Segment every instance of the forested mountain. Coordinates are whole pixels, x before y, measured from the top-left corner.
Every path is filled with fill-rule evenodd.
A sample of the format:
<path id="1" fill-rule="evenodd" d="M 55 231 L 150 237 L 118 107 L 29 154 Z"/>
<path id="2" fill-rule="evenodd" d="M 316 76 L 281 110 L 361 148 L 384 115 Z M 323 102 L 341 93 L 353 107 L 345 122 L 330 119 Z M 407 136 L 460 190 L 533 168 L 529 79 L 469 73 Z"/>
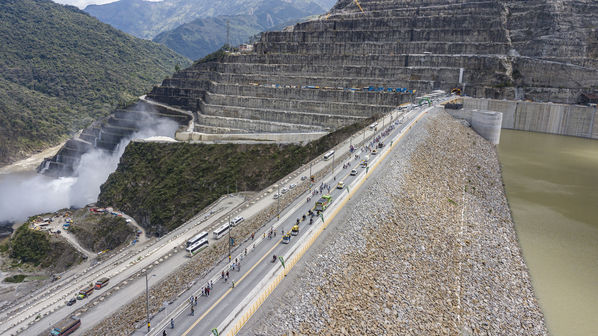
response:
<path id="1" fill-rule="evenodd" d="M 264 7 L 264 2 L 272 2 L 275 6 L 284 1 L 256 0 L 165 0 L 157 2 L 151 2 L 143 0 L 122 0 L 103 5 L 89 5 L 84 10 L 102 21 L 131 34 L 143 38 L 151 39 L 162 32 L 174 29 L 183 24 L 188 23 L 198 18 L 215 17 L 225 15 L 253 15 Z M 337 0 L 285 0 L 284 3 L 293 10 L 307 12 L 304 16 L 323 13 L 334 4 Z M 278 20 L 272 16 L 273 21 Z"/>
<path id="2" fill-rule="evenodd" d="M 324 9 L 314 3 L 310 6 L 303 9 L 297 8 L 294 4 L 281 0 L 264 0 L 255 9 L 252 14 L 200 18 L 181 25 L 173 30 L 160 33 L 153 40 L 164 45 L 185 56 L 195 60 L 217 50 L 227 42 L 227 21 L 229 22 L 230 38 L 230 44 L 234 46 L 244 42 L 250 37 L 260 32 L 280 29 L 288 25 L 292 25 L 311 15 L 324 13 Z"/>
<path id="3" fill-rule="evenodd" d="M 75 7 L 56 4 L 49 0 L 1 0 L 0 8 L 0 165 L 9 163 L 29 153 L 55 144 L 99 117 L 106 115 L 118 104 L 124 104 L 131 101 L 148 90 L 156 83 L 173 72 L 177 63 L 184 68 L 190 61 L 162 45 L 133 37 L 104 24 Z"/>

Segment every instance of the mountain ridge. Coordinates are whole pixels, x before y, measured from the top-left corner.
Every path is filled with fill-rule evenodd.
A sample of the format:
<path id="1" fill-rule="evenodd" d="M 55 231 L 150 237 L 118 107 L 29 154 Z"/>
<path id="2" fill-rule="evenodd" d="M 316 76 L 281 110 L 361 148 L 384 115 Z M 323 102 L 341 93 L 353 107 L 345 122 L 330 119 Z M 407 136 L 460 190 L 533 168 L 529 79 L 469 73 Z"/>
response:
<path id="1" fill-rule="evenodd" d="M 232 0 L 228 1 L 190 0 L 166 0 L 158 2 L 149 2 L 142 0 L 121 0 L 112 3 L 101 5 L 88 5 L 84 10 L 100 20 L 111 25 L 116 28 L 138 37 L 149 39 L 156 37 L 159 33 L 174 29 L 181 25 L 199 18 L 211 17 L 225 15 L 252 15 L 265 0 Z M 303 11 L 310 6 L 316 5 L 322 8 L 322 12 L 334 5 L 335 0 L 289 0 L 283 1 Z"/>
<path id="2" fill-rule="evenodd" d="M 0 92 L 0 165 L 7 164 L 34 152 L 56 144 L 100 117 L 107 115 L 115 106 L 129 103 L 148 90 L 154 84 L 173 72 L 177 63 L 183 67 L 189 64 L 189 60 L 160 44 L 135 38 L 101 22 L 73 6 L 64 6 L 48 0 L 5 0 L 0 5 L 0 85 L 4 88 Z"/>
<path id="3" fill-rule="evenodd" d="M 230 44 L 234 46 L 245 42 L 252 36 L 264 31 L 281 29 L 285 26 L 292 25 L 310 16 L 323 13 L 324 9 L 314 3 L 303 9 L 297 8 L 293 4 L 280 0 L 264 0 L 251 14 L 233 15 L 225 15 L 213 17 L 199 18 L 179 26 L 172 30 L 162 32 L 153 38 L 154 42 L 160 43 L 191 59 L 195 60 L 215 51 L 227 43 L 227 20 L 230 24 Z"/>

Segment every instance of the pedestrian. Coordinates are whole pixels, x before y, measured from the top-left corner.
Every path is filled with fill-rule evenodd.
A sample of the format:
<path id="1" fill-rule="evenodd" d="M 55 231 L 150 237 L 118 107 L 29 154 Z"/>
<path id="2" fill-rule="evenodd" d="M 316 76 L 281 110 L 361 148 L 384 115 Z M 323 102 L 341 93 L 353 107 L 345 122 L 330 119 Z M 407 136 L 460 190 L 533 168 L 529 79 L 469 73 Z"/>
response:
<path id="1" fill-rule="evenodd" d="M 224 274 L 225 276 L 224 271 L 222 271 L 221 276 L 221 278 L 224 278 Z"/>
<path id="2" fill-rule="evenodd" d="M 197 296 L 195 296 L 194 300 L 194 304 L 196 307 L 197 303 Z"/>
<path id="3" fill-rule="evenodd" d="M 174 329 L 174 321 L 172 317 L 170 320 L 171 329 Z"/>
<path id="4" fill-rule="evenodd" d="M 209 286 L 211 290 L 213 287 L 213 281 L 210 280 L 210 285 Z"/>
<path id="5" fill-rule="evenodd" d="M 193 305 L 193 296 L 191 296 L 190 299 L 190 304 Z"/>
<path id="6" fill-rule="evenodd" d="M 191 308 L 191 316 L 194 316 L 194 309 L 192 305 Z"/>
<path id="7" fill-rule="evenodd" d="M 162 335 L 165 336 L 167 336 L 167 334 L 166 330 L 163 330 L 163 331 Z"/>
<path id="8" fill-rule="evenodd" d="M 206 291 L 207 292 L 207 296 L 211 295 L 210 294 L 210 288 L 208 287 Z"/>
<path id="9" fill-rule="evenodd" d="M 251 234 L 251 239 L 254 240 L 254 233 Z"/>
<path id="10" fill-rule="evenodd" d="M 232 286 L 233 289 L 235 287 L 235 283 L 234 280 L 231 280 Z"/>
<path id="11" fill-rule="evenodd" d="M 246 257 L 247 254 L 247 248 L 245 248 L 244 253 Z"/>
<path id="12" fill-rule="evenodd" d="M 228 279 L 228 276 L 225 276 L 224 281 L 226 283 Z"/>
<path id="13" fill-rule="evenodd" d="M 226 275 L 227 279 L 229 277 L 229 273 L 227 270 Z"/>

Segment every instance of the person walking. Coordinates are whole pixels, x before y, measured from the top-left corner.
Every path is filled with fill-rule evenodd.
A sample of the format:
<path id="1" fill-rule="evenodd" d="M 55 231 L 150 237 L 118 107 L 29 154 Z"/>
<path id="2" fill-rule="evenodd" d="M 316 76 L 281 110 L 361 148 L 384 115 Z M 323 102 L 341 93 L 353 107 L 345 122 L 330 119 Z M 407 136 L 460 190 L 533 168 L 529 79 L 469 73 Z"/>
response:
<path id="1" fill-rule="evenodd" d="M 165 336 L 167 336 L 167 334 L 166 330 L 163 330 L 163 331 L 162 335 Z"/>
<path id="2" fill-rule="evenodd" d="M 191 306 L 191 316 L 194 316 L 194 308 L 195 307 Z"/>
<path id="3" fill-rule="evenodd" d="M 174 321 L 172 317 L 170 320 L 170 323 L 171 329 L 174 329 Z"/>
<path id="4" fill-rule="evenodd" d="M 254 240 L 254 233 L 251 234 L 251 239 Z"/>
<path id="5" fill-rule="evenodd" d="M 194 305 L 197 306 L 197 296 L 195 296 L 194 301 Z"/>

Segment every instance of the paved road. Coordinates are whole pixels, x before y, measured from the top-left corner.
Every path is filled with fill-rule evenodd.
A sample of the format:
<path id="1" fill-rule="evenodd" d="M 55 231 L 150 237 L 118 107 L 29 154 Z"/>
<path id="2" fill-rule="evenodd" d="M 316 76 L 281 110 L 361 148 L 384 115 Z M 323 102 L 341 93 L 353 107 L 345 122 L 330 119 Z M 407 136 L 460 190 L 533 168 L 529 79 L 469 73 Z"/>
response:
<path id="1" fill-rule="evenodd" d="M 18 334 L 29 335 L 37 335 L 58 321 L 76 312 L 86 304 L 85 311 L 96 305 L 88 302 L 101 295 L 112 290 L 121 289 L 121 282 L 148 266 L 154 264 L 166 255 L 171 254 L 173 249 L 181 244 L 193 234 L 200 231 L 204 226 L 209 226 L 218 220 L 220 215 L 228 212 L 243 203 L 244 199 L 240 197 L 231 197 L 223 200 L 207 210 L 209 215 L 210 209 L 214 211 L 219 210 L 210 217 L 196 217 L 188 223 L 173 232 L 167 237 L 157 240 L 152 240 L 147 243 L 127 247 L 105 261 L 88 267 L 84 270 L 77 273 L 68 273 L 59 280 L 46 286 L 24 298 L 19 302 L 0 312 L 0 334 L 7 335 L 17 333 L 19 328 L 25 328 Z M 112 278 L 109 285 L 88 299 L 83 300 L 70 307 L 65 305 L 65 301 L 74 296 L 82 288 L 104 276 Z M 108 314 L 114 311 L 128 300 L 122 300 L 123 297 L 129 298 L 128 294 L 124 296 L 118 296 L 122 299 L 114 305 L 107 307 L 101 314 Z M 48 315 L 43 318 L 36 320 L 36 315 Z"/>
<path id="2" fill-rule="evenodd" d="M 107 260 L 87 268 L 83 271 L 66 273 L 58 282 L 50 284 L 23 298 L 19 302 L 0 312 L 0 333 L 8 335 L 19 332 L 25 335 L 37 335 L 56 322 L 74 313 L 80 313 L 84 325 L 74 334 L 80 334 L 127 303 L 143 291 L 142 278 L 127 280 L 150 266 L 157 275 L 150 280 L 150 287 L 189 259 L 183 258 L 183 253 L 174 254 L 173 249 L 183 244 L 191 236 L 203 230 L 209 231 L 226 221 L 231 210 L 237 208 L 232 215 L 241 215 L 248 218 L 258 213 L 275 202 L 272 198 L 272 193 L 276 191 L 272 187 L 241 207 L 237 206 L 240 202 L 223 206 L 217 214 L 200 214 L 179 228 L 160 239 L 124 249 Z M 79 289 L 105 275 L 111 276 L 110 285 L 91 297 L 70 307 L 64 305 L 64 301 L 73 296 Z M 281 225 L 289 230 L 296 215 L 307 211 L 306 195 L 297 199 L 293 205 L 300 208 L 289 213 L 289 217 L 271 225 Z M 376 132 L 367 129 L 335 148 L 338 157 L 349 150 L 349 145 L 367 139 Z M 305 166 L 280 182 L 284 185 L 293 183 L 300 184 L 300 176 L 309 175 L 309 166 Z M 254 274 L 258 274 L 263 270 L 257 260 L 250 259 L 261 255 L 268 244 L 256 244 L 256 252 L 251 252 L 244 262 L 254 263 L 260 267 Z M 311 169 L 313 174 L 330 163 L 319 159 L 313 162 Z M 336 171 L 338 178 L 343 178 L 351 169 Z M 239 289 L 249 285 L 252 281 L 239 281 Z M 220 286 L 226 285 L 215 283 L 215 291 Z M 210 316 L 205 316 L 206 323 L 210 323 Z M 277 228 L 277 238 L 280 238 L 280 229 Z M 169 307 L 162 315 L 173 309 Z M 340 167 L 343 163 L 336 163 L 336 167 Z M 332 190 L 333 194 L 342 190 Z M 220 311 L 214 307 L 214 313 Z M 293 243 L 285 248 L 291 248 Z M 191 290 L 197 290 L 198 285 Z M 176 301 L 172 306 L 178 306 Z M 157 315 L 156 320 L 162 318 Z M 279 252 L 273 249 L 272 253 Z M 276 244 L 272 239 L 271 244 Z"/>
<path id="3" fill-rule="evenodd" d="M 127 280 L 150 265 L 168 260 L 160 270 L 161 276 L 152 280 L 159 280 L 188 260 L 181 257 L 169 259 L 174 248 L 183 244 L 190 237 L 203 230 L 210 231 L 228 220 L 228 214 L 236 206 L 231 206 L 218 213 L 217 216 L 199 215 L 159 240 L 126 248 L 100 263 L 88 265 L 83 269 L 71 270 L 62 276 L 61 280 L 47 285 L 0 312 L 0 333 L 8 335 L 18 333 L 26 335 L 36 335 L 67 316 L 77 313 L 82 319 L 83 325 L 76 334 L 83 332 L 127 303 L 140 293 L 138 279 L 133 281 Z M 110 284 L 99 292 L 98 296 L 92 295 L 90 299 L 83 300 L 70 307 L 65 305 L 65 301 L 72 297 L 82 288 L 107 275 L 112 278 Z M 230 216 L 240 215 L 249 218 L 276 202 L 271 193 L 275 191 L 272 187 Z M 299 184 L 301 176 L 309 174 L 310 168 L 306 165 L 303 170 L 295 172 L 293 176 L 285 178 L 281 182 L 281 187 L 292 183 Z M 318 159 L 312 165 L 311 170 L 314 174 L 325 167 L 329 162 Z M 367 130 L 348 141 L 356 142 L 358 138 L 366 139 L 375 132 Z M 337 155 L 349 150 L 349 142 L 337 146 Z M 120 299 L 107 300 L 108 293 Z M 198 227 L 203 220 L 207 222 Z M 126 280 L 126 284 L 120 283 Z"/>
<path id="4" fill-rule="evenodd" d="M 191 306 L 188 302 L 189 296 L 193 296 L 197 293 L 190 291 L 181 296 L 173 306 L 178 308 L 172 308 L 169 316 L 165 313 L 156 317 L 153 323 L 155 329 L 150 333 L 160 335 L 165 328 L 170 335 L 208 335 L 213 328 L 217 328 L 219 332 L 226 331 L 252 299 L 262 288 L 266 280 L 273 278 L 282 268 L 280 261 L 272 262 L 273 255 L 279 256 L 286 255 L 300 247 L 298 243 L 302 238 L 311 234 L 321 224 L 321 220 L 316 217 L 313 225 L 309 225 L 309 217 L 304 221 L 300 221 L 300 234 L 292 238 L 290 244 L 280 244 L 281 231 L 288 232 L 297 220 L 313 208 L 315 202 L 321 194 L 314 197 L 307 203 L 308 192 L 299 197 L 286 209 L 282 213 L 280 221 L 275 219 L 268 223 L 263 230 L 259 232 L 260 241 L 255 242 L 249 242 L 249 253 L 241 259 L 242 271 L 230 271 L 230 279 L 226 282 L 220 278 L 220 271 L 230 266 L 226 263 L 220 263 L 211 275 L 201 280 L 197 287 L 201 287 L 211 280 L 215 280 L 210 296 L 199 296 L 198 304 L 193 306 L 194 312 L 191 316 Z M 370 153 L 358 151 L 359 159 L 352 158 L 337 164 L 334 174 L 329 174 L 323 179 L 324 183 L 330 186 L 330 194 L 335 201 L 341 194 L 350 192 L 347 188 L 339 189 L 335 188 L 338 182 L 343 181 L 345 185 L 350 185 L 358 179 L 362 179 L 366 171 L 359 163 L 366 155 L 370 156 L 370 161 L 376 157 Z M 381 142 L 387 142 L 396 136 L 401 129 L 402 123 L 395 119 L 394 128 Z M 276 239 L 263 239 L 263 234 L 269 231 L 272 226 L 277 234 Z M 135 335 L 144 335 L 148 330 L 144 327 L 137 331 Z M 416 116 L 419 110 L 410 113 L 405 120 Z M 351 169 L 357 169 L 357 176 L 350 176 Z M 169 321 L 172 317 L 175 327 L 171 328 Z M 343 169 L 343 163 L 348 163 L 350 167 Z M 232 287 L 232 281 L 236 282 L 235 288 Z M 323 215 L 327 216 L 328 212 L 324 211 Z M 323 192 L 328 193 L 327 187 Z"/>

